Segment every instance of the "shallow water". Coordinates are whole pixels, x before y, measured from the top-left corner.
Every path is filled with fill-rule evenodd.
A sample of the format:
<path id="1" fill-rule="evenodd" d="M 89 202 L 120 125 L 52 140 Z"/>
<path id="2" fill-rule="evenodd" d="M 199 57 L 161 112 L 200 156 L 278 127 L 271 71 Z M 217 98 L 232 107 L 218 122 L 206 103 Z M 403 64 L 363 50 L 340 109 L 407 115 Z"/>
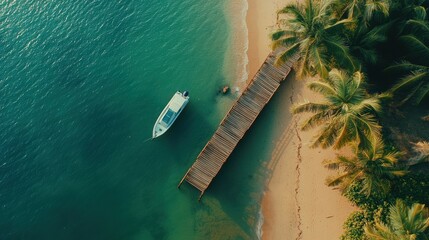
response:
<path id="1" fill-rule="evenodd" d="M 270 137 L 263 126 L 275 115 L 269 115 L 250 136 L 242 145 L 250 146 L 250 152 L 242 147 L 232 157 L 203 199 L 201 204 L 197 203 L 198 192 L 186 184 L 179 191 L 176 186 L 215 129 L 235 97 L 217 96 L 217 90 L 224 84 L 235 84 L 228 71 L 241 72 L 225 65 L 230 58 L 232 26 L 225 14 L 226 0 L 212 1 L 187 0 L 183 1 L 152 0 L 86 1 L 75 2 L 63 0 L 43 2 L 32 0 L 14 1 L 8 0 L 0 3 L 0 177 L 0 239 L 104 239 L 255 239 L 264 172 L 260 168 L 269 156 L 270 144 L 254 141 L 260 137 Z M 145 142 L 151 135 L 152 126 L 158 115 L 176 90 L 188 90 L 192 99 L 171 130 L 160 138 Z"/>

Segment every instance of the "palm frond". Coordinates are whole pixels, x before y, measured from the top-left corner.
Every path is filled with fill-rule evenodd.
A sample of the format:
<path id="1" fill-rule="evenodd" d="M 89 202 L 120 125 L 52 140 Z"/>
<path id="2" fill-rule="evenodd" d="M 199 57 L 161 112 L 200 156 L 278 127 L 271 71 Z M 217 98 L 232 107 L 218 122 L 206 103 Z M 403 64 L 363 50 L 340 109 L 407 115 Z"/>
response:
<path id="1" fill-rule="evenodd" d="M 422 204 L 415 203 L 409 208 L 403 201 L 398 199 L 395 204 L 390 207 L 390 222 L 389 226 L 383 226 L 383 230 L 386 232 L 389 232 L 399 239 L 427 239 L 428 235 L 425 231 L 429 228 L 429 213 L 427 208 Z M 412 238 L 412 236 L 419 236 L 419 238 Z"/>
<path id="2" fill-rule="evenodd" d="M 414 33 L 421 35 L 427 39 L 429 36 L 429 25 L 427 21 L 411 19 L 406 22 L 406 27 L 411 28 Z"/>
<path id="3" fill-rule="evenodd" d="M 330 84 L 319 81 L 314 81 L 307 85 L 308 88 L 313 91 L 316 92 L 323 94 L 325 96 L 333 95 L 337 93 L 336 92 L 335 90 Z"/>
<path id="4" fill-rule="evenodd" d="M 335 1 L 336 0 L 323 0 L 325 1 L 320 1 L 319 4 L 320 4 L 319 8 L 319 12 L 318 17 L 322 18 L 323 17 L 328 14 L 330 9 Z"/>
<path id="5" fill-rule="evenodd" d="M 367 47 L 374 47 L 376 43 L 377 44 L 385 42 L 387 40 L 387 36 L 388 31 L 391 27 L 391 23 L 388 23 L 383 25 L 374 27 L 370 31 L 365 33 L 364 36 L 360 42 L 362 44 Z"/>
<path id="6" fill-rule="evenodd" d="M 392 165 L 397 164 L 399 157 L 402 156 L 402 153 L 398 151 L 394 150 L 385 150 L 384 148 L 382 156 L 383 160 L 387 161 L 390 165 Z M 384 147 L 379 147 L 382 148 Z"/>
<path id="7" fill-rule="evenodd" d="M 360 112 L 367 112 L 367 111 L 379 113 L 381 112 L 381 106 L 379 98 L 375 97 L 371 97 L 363 100 L 358 104 L 354 105 L 352 108 L 353 111 Z"/>
<path id="8" fill-rule="evenodd" d="M 396 73 L 414 71 L 423 68 L 425 68 L 425 66 L 416 64 L 406 61 L 402 61 L 402 62 L 396 64 L 388 67 L 384 69 L 385 72 L 394 74 Z"/>
<path id="9" fill-rule="evenodd" d="M 345 116 L 343 121 L 344 123 L 342 127 L 343 128 L 339 130 L 339 133 L 335 142 L 333 145 L 334 149 L 339 149 L 343 147 L 348 143 L 354 141 L 357 135 L 357 129 L 354 128 L 354 124 L 349 117 L 350 116 Z"/>
<path id="10" fill-rule="evenodd" d="M 305 18 L 300 8 L 300 6 L 293 4 L 289 4 L 291 5 L 288 5 L 279 11 L 278 10 L 278 14 L 288 14 L 293 16 L 294 21 L 301 22 L 305 22 Z"/>
<path id="11" fill-rule="evenodd" d="M 350 174 L 348 173 L 343 173 L 343 174 L 336 176 L 329 176 L 326 180 L 326 185 L 330 187 L 337 186 L 343 183 L 345 179 L 346 179 L 350 177 Z"/>
<path id="12" fill-rule="evenodd" d="M 348 19 L 343 19 L 334 23 L 334 24 L 326 26 L 324 29 L 331 32 L 331 33 L 335 33 L 337 31 L 342 30 L 340 29 L 344 27 L 344 25 L 351 24 L 355 22 L 354 19 L 346 18 Z"/>
<path id="13" fill-rule="evenodd" d="M 308 102 L 302 104 L 296 105 L 292 107 L 292 113 L 296 114 L 299 113 L 307 112 L 311 112 L 315 113 L 316 112 L 323 111 L 329 108 L 329 106 L 325 104 L 313 103 Z"/>
<path id="14" fill-rule="evenodd" d="M 285 36 L 290 36 L 294 34 L 294 32 L 280 29 L 271 34 L 271 40 L 273 40 L 274 41 L 279 39 Z"/>
<path id="15" fill-rule="evenodd" d="M 387 240 L 385 239 L 392 240 L 401 240 L 391 232 L 387 226 L 380 222 L 376 222 L 375 226 L 371 226 L 367 224 L 364 226 L 364 230 L 366 237 L 367 237 L 371 240 Z"/>
<path id="16" fill-rule="evenodd" d="M 349 158 L 345 156 L 341 155 L 337 155 L 336 158 L 327 160 L 324 160 L 322 163 L 324 166 L 325 167 L 331 170 L 335 170 L 342 166 L 347 166 L 345 167 L 351 166 L 355 166 L 356 164 L 356 159 L 354 158 Z"/>
<path id="17" fill-rule="evenodd" d="M 369 131 L 367 133 L 368 134 L 374 136 L 380 136 L 379 132 L 381 128 L 376 119 L 372 114 L 365 113 L 358 116 L 359 115 L 354 115 L 355 117 L 356 122 L 360 124 L 363 130 Z"/>
<path id="18" fill-rule="evenodd" d="M 417 105 L 421 103 L 425 98 L 429 97 L 429 81 L 426 82 L 428 83 L 422 83 L 420 87 L 418 87 L 416 91 L 413 95 L 413 101 L 415 105 Z M 428 79 L 427 77 L 426 79 Z"/>
<path id="19" fill-rule="evenodd" d="M 426 78 L 428 73 L 424 72 L 413 71 L 410 75 L 409 75 L 405 77 L 398 83 L 394 85 L 391 89 L 392 92 L 395 92 L 409 85 L 414 84 L 417 82 L 421 81 Z"/>
<path id="20" fill-rule="evenodd" d="M 417 20 L 425 20 L 426 18 L 426 9 L 422 6 L 418 6 L 414 8 L 414 10 L 415 16 Z"/>
<path id="21" fill-rule="evenodd" d="M 339 132 L 338 131 L 343 127 L 344 123 L 339 121 L 331 120 L 331 122 L 322 127 L 321 131 L 320 132 L 319 137 L 316 138 L 311 146 L 312 147 L 316 147 L 321 146 L 322 148 L 326 148 L 331 146 L 334 144 Z"/>
<path id="22" fill-rule="evenodd" d="M 285 62 L 289 59 L 297 54 L 298 54 L 299 50 L 299 44 L 300 44 L 299 42 L 294 44 L 281 53 L 279 58 L 276 60 L 275 64 L 279 65 L 280 64 Z"/>
<path id="23" fill-rule="evenodd" d="M 413 59 L 422 61 L 426 61 L 429 57 L 429 48 L 419 39 L 414 35 L 404 35 L 406 36 L 402 36 L 398 39 L 403 42 L 405 46 L 412 54 Z"/>
<path id="24" fill-rule="evenodd" d="M 371 20 L 374 12 L 381 12 L 384 16 L 388 16 L 389 14 L 389 1 L 383 0 L 366 0 L 365 9 L 364 18 L 367 22 Z"/>
<path id="25" fill-rule="evenodd" d="M 340 168 L 341 164 L 341 162 L 340 162 L 336 159 L 331 159 L 329 160 L 324 160 L 322 163 L 324 167 L 330 170 L 338 170 Z"/>
<path id="26" fill-rule="evenodd" d="M 325 41 L 325 45 L 327 46 L 329 52 L 333 55 L 337 62 L 341 62 L 341 65 L 345 66 L 347 70 L 351 72 L 357 70 L 358 68 L 356 61 L 352 56 L 349 51 L 349 47 L 345 46 L 342 40 L 338 38 L 334 37 L 330 37 L 329 39 Z"/>
<path id="27" fill-rule="evenodd" d="M 314 68 L 319 75 L 323 78 L 328 76 L 328 65 L 327 58 L 328 58 L 325 52 L 325 49 L 316 47 L 317 46 L 312 46 L 314 47 L 310 48 L 310 54 L 313 64 L 314 65 L 309 67 L 314 67 Z"/>
<path id="28" fill-rule="evenodd" d="M 323 111 L 318 113 L 317 113 L 308 119 L 302 124 L 301 129 L 301 130 L 305 131 L 309 129 L 313 128 L 319 125 L 324 122 L 328 121 L 331 117 L 331 115 L 329 111 Z"/>
<path id="29" fill-rule="evenodd" d="M 296 44 L 298 40 L 297 37 L 293 36 L 286 36 L 288 37 L 283 37 L 277 40 L 274 40 L 272 43 L 272 49 L 274 50 L 280 47 L 289 47 L 294 44 Z"/>
<path id="30" fill-rule="evenodd" d="M 309 48 L 303 48 L 303 45 L 308 43 L 305 43 L 300 46 L 301 50 L 301 56 L 299 60 L 298 61 L 297 73 L 298 77 L 300 77 L 305 76 L 309 74 L 307 71 L 308 71 L 307 63 L 309 62 L 309 54 L 310 56 Z"/>

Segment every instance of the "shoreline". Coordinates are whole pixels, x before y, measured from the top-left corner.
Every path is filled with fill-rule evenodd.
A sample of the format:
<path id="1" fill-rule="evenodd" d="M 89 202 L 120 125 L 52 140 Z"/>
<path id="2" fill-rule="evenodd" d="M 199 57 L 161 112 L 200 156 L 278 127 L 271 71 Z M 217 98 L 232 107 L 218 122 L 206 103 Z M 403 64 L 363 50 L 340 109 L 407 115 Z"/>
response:
<path id="1" fill-rule="evenodd" d="M 299 129 L 300 119 L 289 114 L 284 118 L 288 120 L 277 142 L 271 157 L 267 162 L 267 168 L 272 174 L 267 177 L 261 203 L 261 218 L 262 226 L 255 231 L 262 233 L 262 239 L 270 240 L 275 239 L 338 239 L 341 235 L 343 222 L 352 211 L 356 210 L 339 191 L 333 190 L 325 185 L 325 178 L 331 173 L 320 164 L 324 159 L 335 157 L 336 152 L 331 149 L 313 149 L 309 147 L 309 143 L 316 131 L 301 132 Z M 248 10 L 246 18 L 248 33 L 248 83 L 271 51 L 270 47 L 269 34 L 276 22 L 276 10 L 295 0 L 270 0 L 266 1 L 254 0 L 248 0 Z M 305 100 L 318 101 L 322 98 L 316 95 L 305 87 L 305 81 L 298 80 L 292 75 L 284 84 L 288 84 L 288 89 L 284 92 L 289 100 L 281 104 L 280 108 L 289 108 L 296 102 L 301 102 Z"/>
<path id="2" fill-rule="evenodd" d="M 228 53 L 224 61 L 224 68 L 223 70 L 228 79 L 233 79 L 228 83 L 232 89 L 239 88 L 239 93 L 244 88 L 249 77 L 249 61 L 248 54 L 249 46 L 248 25 L 246 21 L 246 17 L 248 13 L 248 0 L 239 0 L 239 1 L 226 2 L 225 9 L 227 18 L 230 23 L 230 31 L 231 33 L 228 40 L 229 44 L 227 51 Z"/>

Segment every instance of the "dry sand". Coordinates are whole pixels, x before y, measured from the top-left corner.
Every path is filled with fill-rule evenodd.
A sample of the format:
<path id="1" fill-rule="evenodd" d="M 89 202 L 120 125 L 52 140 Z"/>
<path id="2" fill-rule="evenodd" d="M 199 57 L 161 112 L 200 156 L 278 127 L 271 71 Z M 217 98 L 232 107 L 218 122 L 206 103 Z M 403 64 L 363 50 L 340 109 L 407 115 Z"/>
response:
<path id="1" fill-rule="evenodd" d="M 343 231 L 342 226 L 348 215 L 355 209 L 339 192 L 328 187 L 324 183 L 326 177 L 331 173 L 320 164 L 325 159 L 335 157 L 335 152 L 330 149 L 325 150 L 309 148 L 309 144 L 316 131 L 300 132 L 299 127 L 300 121 L 299 116 L 294 117 L 290 116 L 289 121 L 274 151 L 268 167 L 273 171 L 267 182 L 266 192 L 262 202 L 262 209 L 264 217 L 263 230 L 263 239 L 270 240 L 287 240 L 291 239 L 326 240 L 339 239 Z M 249 77 L 253 76 L 270 52 L 270 42 L 268 36 L 276 22 L 276 11 L 294 0 L 248 0 L 249 6 L 247 17 L 247 23 L 249 31 Z M 285 102 L 283 108 L 290 108 L 293 103 L 300 102 L 305 100 L 318 101 L 320 97 L 311 92 L 305 87 L 305 80 L 298 80 L 289 77 L 287 84 L 290 85 L 287 92 L 289 101 Z"/>
<path id="2" fill-rule="evenodd" d="M 253 77 L 256 72 L 264 61 L 268 54 L 271 50 L 270 45 L 269 33 L 271 33 L 275 26 L 276 22 L 276 12 L 290 0 L 248 0 L 248 4 L 249 6 L 247 14 L 247 22 L 249 42 L 248 56 L 249 60 L 249 78 Z"/>

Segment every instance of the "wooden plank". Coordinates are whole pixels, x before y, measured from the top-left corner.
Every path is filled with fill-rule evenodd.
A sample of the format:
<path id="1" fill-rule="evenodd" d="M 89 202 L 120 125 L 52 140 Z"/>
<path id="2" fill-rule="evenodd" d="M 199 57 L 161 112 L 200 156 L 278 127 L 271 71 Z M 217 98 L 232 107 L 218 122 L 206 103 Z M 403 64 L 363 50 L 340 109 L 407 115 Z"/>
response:
<path id="1" fill-rule="evenodd" d="M 189 183 L 201 192 L 200 196 L 201 197 L 237 145 L 258 116 L 263 108 L 271 98 L 279 86 L 279 83 L 285 79 L 290 72 L 293 65 L 300 56 L 294 57 L 280 66 L 274 66 L 276 56 L 280 50 L 277 50 L 268 56 L 248 85 L 242 94 L 236 101 L 221 122 L 218 128 L 198 156 L 195 162 L 188 170 L 180 182 L 178 188 L 185 181 Z"/>
<path id="2" fill-rule="evenodd" d="M 195 178 L 193 174 L 192 176 L 192 170 L 188 175 L 186 179 L 187 182 L 191 184 L 195 187 L 201 191 L 202 191 L 206 188 L 206 184 L 205 184 L 201 182 L 196 178 Z"/>
<path id="3" fill-rule="evenodd" d="M 197 161 L 193 168 L 193 172 L 192 170 L 190 174 L 192 174 L 195 178 L 200 180 L 201 182 L 205 184 L 209 183 L 210 179 L 210 177 L 211 176 L 207 175 L 201 171 L 200 172 L 198 168 L 197 168 L 199 163 Z"/>

